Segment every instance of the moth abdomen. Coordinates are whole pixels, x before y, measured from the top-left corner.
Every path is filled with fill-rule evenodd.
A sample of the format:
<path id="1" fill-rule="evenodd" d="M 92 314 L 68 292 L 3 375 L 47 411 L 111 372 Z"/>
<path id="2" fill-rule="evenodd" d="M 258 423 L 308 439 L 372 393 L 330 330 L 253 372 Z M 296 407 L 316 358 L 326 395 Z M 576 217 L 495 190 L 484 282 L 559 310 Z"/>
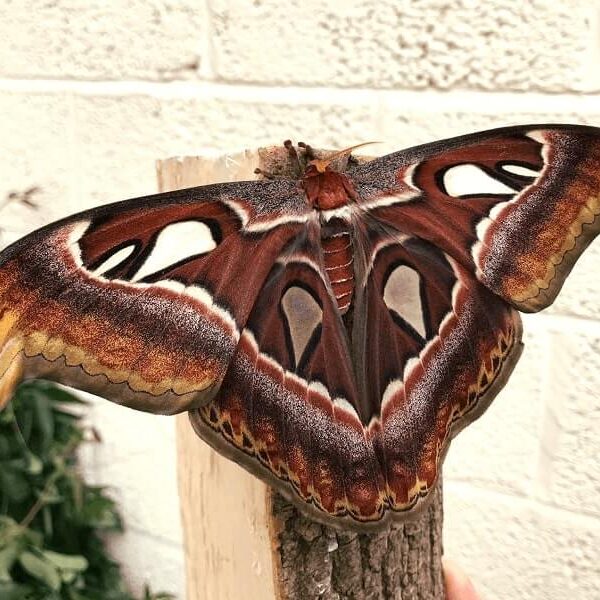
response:
<path id="1" fill-rule="evenodd" d="M 331 228 L 324 228 L 322 232 L 321 241 L 323 253 L 324 268 L 332 288 L 339 311 L 342 315 L 347 312 L 351 304 L 354 292 L 354 263 L 353 256 L 354 252 L 351 232 L 345 225 Z"/>

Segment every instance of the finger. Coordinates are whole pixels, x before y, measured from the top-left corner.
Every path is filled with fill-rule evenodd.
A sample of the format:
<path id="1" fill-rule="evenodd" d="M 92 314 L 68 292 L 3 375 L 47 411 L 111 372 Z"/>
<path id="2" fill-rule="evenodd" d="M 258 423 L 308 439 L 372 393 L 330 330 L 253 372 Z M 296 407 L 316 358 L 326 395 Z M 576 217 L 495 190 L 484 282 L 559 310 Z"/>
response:
<path id="1" fill-rule="evenodd" d="M 453 561 L 449 559 L 443 559 L 443 568 L 445 580 L 446 596 L 446 600 L 482 600 L 476 591 L 471 581 L 464 571 Z"/>

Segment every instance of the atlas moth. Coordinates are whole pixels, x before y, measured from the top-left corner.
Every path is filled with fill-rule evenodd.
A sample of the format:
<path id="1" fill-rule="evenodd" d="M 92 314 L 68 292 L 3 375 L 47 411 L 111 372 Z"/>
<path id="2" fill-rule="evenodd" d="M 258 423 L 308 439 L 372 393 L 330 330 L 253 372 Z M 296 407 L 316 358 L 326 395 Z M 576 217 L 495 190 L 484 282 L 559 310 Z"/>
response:
<path id="1" fill-rule="evenodd" d="M 520 312 L 539 311 L 553 302 L 574 262 L 600 230 L 600 128 L 564 125 L 532 125 L 491 130 L 403 150 L 362 164 L 347 154 L 316 158 L 310 147 L 286 147 L 300 169 L 297 181 L 273 178 L 184 189 L 101 206 L 48 225 L 9 246 L 0 254 L 0 393 L 5 403 L 23 378 L 46 378 L 89 391 L 132 408 L 164 414 L 188 411 L 195 431 L 211 446 L 273 486 L 316 519 L 341 526 L 370 527 L 417 512 L 432 491 L 451 437 L 483 412 L 507 380 L 522 351 Z M 193 239 L 192 247 L 181 245 L 182 238 Z"/>

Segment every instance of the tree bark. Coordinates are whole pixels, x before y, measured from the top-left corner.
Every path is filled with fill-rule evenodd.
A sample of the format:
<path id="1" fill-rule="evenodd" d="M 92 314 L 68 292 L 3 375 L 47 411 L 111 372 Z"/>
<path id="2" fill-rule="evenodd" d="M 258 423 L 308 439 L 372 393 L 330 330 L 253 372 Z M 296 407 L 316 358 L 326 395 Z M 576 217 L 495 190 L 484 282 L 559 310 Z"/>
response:
<path id="1" fill-rule="evenodd" d="M 418 518 L 404 524 L 392 524 L 377 534 L 337 530 L 320 524 L 302 515 L 291 503 L 233 463 L 217 454 L 195 436 L 185 414 L 177 417 L 178 475 L 186 554 L 187 600 L 236 600 L 243 597 L 253 600 L 443 600 L 444 592 L 441 564 L 443 519 L 441 479 L 432 494 L 432 502 Z M 270 148 L 214 158 L 189 158 L 164 160 L 157 165 L 160 190 L 166 190 L 218 182 L 255 178 L 254 169 L 258 167 L 269 173 L 292 176 L 293 166 L 284 148 Z"/>
<path id="2" fill-rule="evenodd" d="M 279 575 L 282 597 L 286 600 L 316 599 L 327 600 L 439 600 L 445 598 L 441 568 L 442 544 L 442 490 L 441 479 L 433 493 L 434 499 L 419 519 L 405 524 L 392 524 L 379 533 L 359 533 L 348 531 L 339 531 L 319 524 L 303 516 L 287 501 L 273 491 L 272 516 L 279 522 L 278 549 L 281 565 Z"/>

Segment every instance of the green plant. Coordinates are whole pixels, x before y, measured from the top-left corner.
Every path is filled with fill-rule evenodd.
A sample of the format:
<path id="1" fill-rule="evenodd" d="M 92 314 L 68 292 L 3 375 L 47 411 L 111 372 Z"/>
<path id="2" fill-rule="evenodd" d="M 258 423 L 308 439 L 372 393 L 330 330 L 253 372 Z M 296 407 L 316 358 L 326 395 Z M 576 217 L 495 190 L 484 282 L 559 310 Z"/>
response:
<path id="1" fill-rule="evenodd" d="M 97 437 L 93 430 L 82 427 L 80 406 L 85 402 L 63 389 L 44 381 L 31 381 L 20 386 L 13 400 L 0 415 L 0 599 L 5 600 L 135 600 L 125 587 L 118 564 L 108 556 L 99 532 L 122 532 L 122 523 L 114 503 L 100 487 L 86 485 L 77 469 L 76 450 L 87 436 Z M 147 588 L 142 600 L 166 600 L 174 597 L 169 594 L 152 594 Z"/>

